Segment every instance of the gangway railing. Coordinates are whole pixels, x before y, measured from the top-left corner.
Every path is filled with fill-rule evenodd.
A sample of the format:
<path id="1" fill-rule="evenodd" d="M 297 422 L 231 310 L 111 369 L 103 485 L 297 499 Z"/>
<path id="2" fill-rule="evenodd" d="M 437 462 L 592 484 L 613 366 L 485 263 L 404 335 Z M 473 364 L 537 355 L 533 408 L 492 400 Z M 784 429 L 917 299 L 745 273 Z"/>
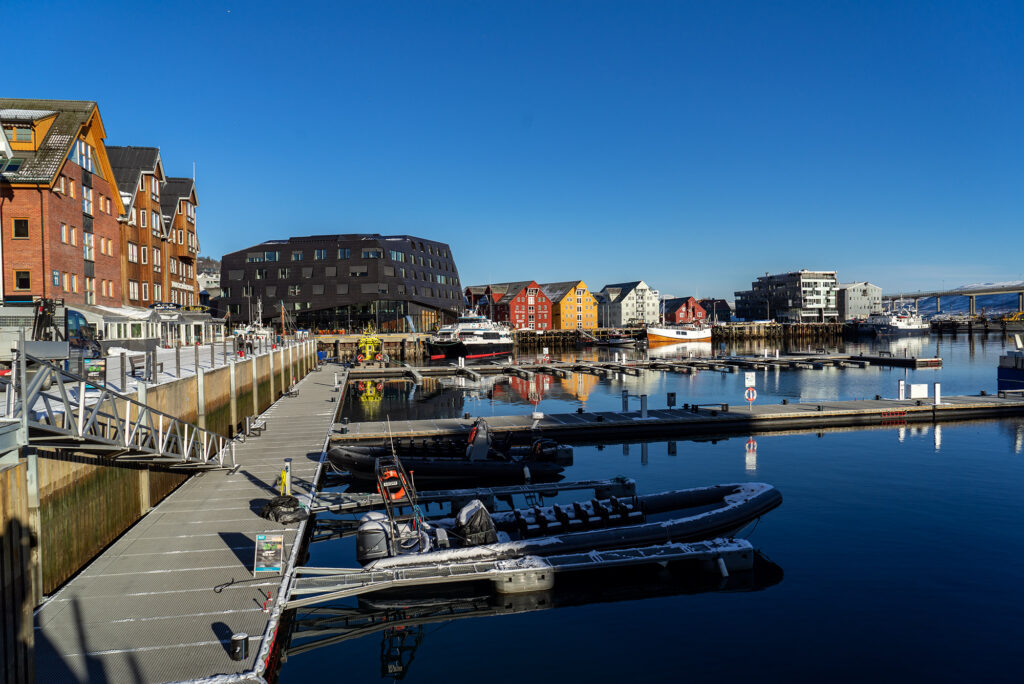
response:
<path id="1" fill-rule="evenodd" d="M 26 372 L 23 364 L 17 364 L 11 379 L 0 377 L 0 391 L 5 392 L 4 418 L 22 421 L 30 445 L 104 453 L 120 460 L 138 460 L 187 467 L 225 467 L 225 459 L 234 465 L 234 442 L 224 436 L 160 411 L 112 389 L 100 382 L 84 378 L 26 354 L 24 359 L 33 364 L 31 376 Z"/>

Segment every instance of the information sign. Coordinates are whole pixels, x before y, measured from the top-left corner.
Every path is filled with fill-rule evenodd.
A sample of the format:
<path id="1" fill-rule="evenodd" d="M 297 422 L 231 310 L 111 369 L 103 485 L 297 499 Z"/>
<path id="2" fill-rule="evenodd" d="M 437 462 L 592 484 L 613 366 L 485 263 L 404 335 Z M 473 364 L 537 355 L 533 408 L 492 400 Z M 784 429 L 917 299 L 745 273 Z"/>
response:
<path id="1" fill-rule="evenodd" d="M 745 386 L 750 387 L 754 387 L 756 383 L 755 372 L 744 372 L 744 382 Z"/>
<path id="2" fill-rule="evenodd" d="M 282 571 L 284 555 L 284 534 L 259 534 L 256 538 L 256 543 L 253 575 L 262 572 L 271 572 L 280 574 Z"/>
<path id="3" fill-rule="evenodd" d="M 106 359 L 86 359 L 83 361 L 84 369 L 84 375 L 87 382 L 91 385 L 102 385 L 105 381 Z"/>

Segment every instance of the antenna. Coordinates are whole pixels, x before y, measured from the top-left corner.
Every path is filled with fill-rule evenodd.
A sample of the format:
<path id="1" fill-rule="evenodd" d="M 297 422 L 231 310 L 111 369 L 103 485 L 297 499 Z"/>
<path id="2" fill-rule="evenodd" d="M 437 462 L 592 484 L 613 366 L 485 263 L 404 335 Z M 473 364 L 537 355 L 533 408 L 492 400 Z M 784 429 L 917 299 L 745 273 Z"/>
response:
<path id="1" fill-rule="evenodd" d="M 192 177 L 194 183 L 196 179 L 196 163 L 193 159 L 192 167 L 193 165 L 193 175 Z"/>

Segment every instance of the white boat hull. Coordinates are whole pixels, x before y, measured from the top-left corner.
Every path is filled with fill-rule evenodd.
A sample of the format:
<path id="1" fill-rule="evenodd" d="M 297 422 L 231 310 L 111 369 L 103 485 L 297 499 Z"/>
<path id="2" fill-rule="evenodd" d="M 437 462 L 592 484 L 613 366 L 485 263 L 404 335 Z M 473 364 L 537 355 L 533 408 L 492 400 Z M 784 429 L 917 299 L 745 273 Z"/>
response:
<path id="1" fill-rule="evenodd" d="M 702 341 L 711 341 L 712 337 L 712 327 L 647 327 L 647 338 L 650 343 L 672 343 Z"/>

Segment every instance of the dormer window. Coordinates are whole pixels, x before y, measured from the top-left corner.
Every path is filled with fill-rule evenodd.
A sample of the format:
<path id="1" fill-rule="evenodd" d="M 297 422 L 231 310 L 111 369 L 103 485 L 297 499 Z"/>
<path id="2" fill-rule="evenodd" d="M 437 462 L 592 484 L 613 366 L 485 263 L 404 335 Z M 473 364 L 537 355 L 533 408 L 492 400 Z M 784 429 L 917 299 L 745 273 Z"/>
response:
<path id="1" fill-rule="evenodd" d="M 16 126 L 11 128 L 5 127 L 4 132 L 10 142 L 19 143 L 31 143 L 32 139 L 32 128 L 24 126 Z"/>

